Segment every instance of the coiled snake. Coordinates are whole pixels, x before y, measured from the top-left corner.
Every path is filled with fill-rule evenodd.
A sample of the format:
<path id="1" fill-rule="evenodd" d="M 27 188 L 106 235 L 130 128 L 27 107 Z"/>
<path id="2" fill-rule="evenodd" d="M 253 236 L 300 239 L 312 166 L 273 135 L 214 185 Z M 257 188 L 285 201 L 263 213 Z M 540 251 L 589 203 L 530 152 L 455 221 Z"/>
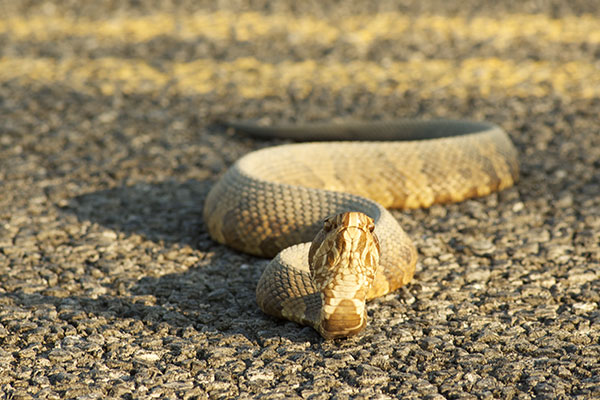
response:
<path id="1" fill-rule="evenodd" d="M 352 140 L 340 142 L 320 142 L 283 145 L 255 151 L 238 160 L 209 192 L 204 209 L 204 218 L 213 239 L 238 250 L 262 257 L 275 257 L 263 273 L 256 290 L 258 304 L 265 313 L 314 327 L 326 339 L 353 335 L 363 330 L 367 320 L 365 301 L 395 290 L 413 278 L 417 255 L 414 245 L 386 208 L 406 208 L 427 207 L 435 203 L 455 202 L 501 190 L 514 184 L 519 176 L 516 151 L 506 133 L 499 127 L 486 123 L 446 120 L 420 121 L 401 121 L 266 127 L 240 123 L 229 125 L 257 136 L 312 140 Z"/>

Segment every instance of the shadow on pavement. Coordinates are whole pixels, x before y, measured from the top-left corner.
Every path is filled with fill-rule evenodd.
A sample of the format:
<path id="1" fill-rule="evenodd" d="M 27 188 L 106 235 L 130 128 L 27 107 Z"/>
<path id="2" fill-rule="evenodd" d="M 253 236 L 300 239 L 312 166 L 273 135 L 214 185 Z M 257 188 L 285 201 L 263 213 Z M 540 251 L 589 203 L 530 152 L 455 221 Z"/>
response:
<path id="1" fill-rule="evenodd" d="M 202 218 L 202 210 L 204 199 L 212 183 L 207 181 L 201 182 L 189 180 L 181 183 L 173 181 L 141 183 L 93 192 L 75 197 L 63 208 L 63 212 L 76 215 L 79 220 L 92 222 L 120 233 L 139 235 L 154 243 L 151 248 L 163 252 L 171 247 L 177 252 L 187 246 L 201 260 L 183 271 L 156 276 L 142 275 L 113 279 L 105 287 L 112 292 L 123 293 L 116 295 L 99 295 L 91 293 L 90 297 L 73 295 L 66 292 L 55 294 L 51 288 L 29 293 L 19 291 L 3 294 L 24 306 L 47 304 L 55 306 L 60 318 L 77 326 L 77 319 L 86 318 L 85 313 L 112 319 L 134 319 L 153 326 L 167 323 L 170 329 L 184 329 L 191 326 L 200 331 L 241 334 L 251 340 L 273 337 L 285 337 L 292 341 L 321 340 L 313 330 L 307 331 L 292 323 L 276 321 L 263 314 L 255 303 L 255 286 L 267 261 L 228 250 L 210 239 Z M 108 239 L 107 245 L 121 243 L 121 239 Z M 148 260 L 155 263 L 157 254 L 150 254 Z M 110 264 L 105 273 L 111 275 Z M 95 246 L 104 245 L 93 242 Z"/>
<path id="2" fill-rule="evenodd" d="M 198 181 L 190 180 L 183 182 L 172 181 L 168 181 L 148 183 L 143 182 L 128 186 L 123 186 L 84 194 L 73 198 L 63 210 L 76 215 L 82 221 L 86 220 L 97 223 L 108 228 L 125 233 L 135 233 L 155 242 L 163 242 L 167 244 L 178 243 L 196 248 L 199 242 L 209 238 L 202 220 L 202 210 L 205 197 L 212 183 L 208 181 Z"/>

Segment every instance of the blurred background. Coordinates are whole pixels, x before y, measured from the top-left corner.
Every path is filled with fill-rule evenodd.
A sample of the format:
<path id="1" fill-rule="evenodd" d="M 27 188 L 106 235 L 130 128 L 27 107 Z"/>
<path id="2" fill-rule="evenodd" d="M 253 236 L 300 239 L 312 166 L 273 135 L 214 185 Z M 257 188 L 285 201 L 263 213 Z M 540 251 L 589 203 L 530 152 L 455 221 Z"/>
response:
<path id="1" fill-rule="evenodd" d="M 301 109 L 293 112 L 293 119 L 324 119 L 332 115 L 385 113 L 383 109 L 375 110 L 367 93 L 375 93 L 378 99 L 410 96 L 416 101 L 442 97 L 486 99 L 492 97 L 547 97 L 586 99 L 599 97 L 600 83 L 598 63 L 600 40 L 598 5 L 590 1 L 531 1 L 484 2 L 408 1 L 385 1 L 304 2 L 232 1 L 104 1 L 2 2 L 0 26 L 0 82 L 19 82 L 24 85 L 62 85 L 79 92 L 109 96 L 124 94 L 144 94 L 208 96 L 217 104 L 210 114 L 223 113 L 250 116 L 241 107 L 229 108 L 228 103 L 240 104 L 245 100 L 265 100 L 272 106 L 265 112 L 269 117 L 292 118 L 287 100 Z M 324 108 L 307 106 L 323 103 L 322 97 L 335 98 L 335 104 Z M 411 114 L 419 110 L 395 110 L 399 114 Z"/>

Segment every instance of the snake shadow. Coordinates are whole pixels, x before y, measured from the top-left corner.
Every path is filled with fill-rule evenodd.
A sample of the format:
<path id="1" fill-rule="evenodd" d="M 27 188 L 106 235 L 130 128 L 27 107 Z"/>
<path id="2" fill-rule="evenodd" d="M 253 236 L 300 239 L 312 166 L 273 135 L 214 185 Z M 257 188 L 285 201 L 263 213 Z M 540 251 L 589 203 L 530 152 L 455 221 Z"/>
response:
<path id="1" fill-rule="evenodd" d="M 255 287 L 266 262 L 251 256 L 234 252 L 215 242 L 209 236 L 202 217 L 203 203 L 213 182 L 191 180 L 180 182 L 169 180 L 161 182 L 141 183 L 96 191 L 74 197 L 60 210 L 66 214 L 75 215 L 81 223 L 88 222 L 128 235 L 136 234 L 157 244 L 162 248 L 187 246 L 208 256 L 182 272 L 165 274 L 160 276 L 144 276 L 129 284 L 127 294 L 118 296 L 102 296 L 95 298 L 80 296 L 69 296 L 70 301 L 85 312 L 101 315 L 108 314 L 116 318 L 134 318 L 150 324 L 168 323 L 171 328 L 182 329 L 192 326 L 201 331 L 216 331 L 226 334 L 241 334 L 252 340 L 265 340 L 272 337 L 284 337 L 292 341 L 306 341 L 317 342 L 321 340 L 316 332 L 303 329 L 297 326 L 291 327 L 289 322 L 278 322 L 263 314 L 255 303 Z M 46 294 L 42 292 L 29 295 L 14 293 L 9 295 L 22 304 L 35 303 L 63 304 L 64 298 Z M 150 304 L 144 299 L 151 295 L 154 304 Z"/>
<path id="2" fill-rule="evenodd" d="M 173 180 L 158 182 L 142 182 L 127 186 L 120 186 L 88 193 L 74 197 L 61 209 L 65 213 L 75 214 L 80 221 L 89 221 L 119 232 L 130 234 L 138 234 L 151 241 L 168 245 L 177 243 L 197 248 L 210 242 L 202 217 L 202 212 L 204 201 L 212 182 L 191 180 L 180 182 Z"/>

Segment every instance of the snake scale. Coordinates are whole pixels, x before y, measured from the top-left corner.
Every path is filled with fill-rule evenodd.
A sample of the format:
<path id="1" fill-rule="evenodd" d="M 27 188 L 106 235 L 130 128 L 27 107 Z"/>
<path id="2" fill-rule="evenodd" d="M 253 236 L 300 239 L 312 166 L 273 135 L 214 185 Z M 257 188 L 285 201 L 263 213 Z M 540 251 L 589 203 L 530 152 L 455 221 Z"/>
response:
<path id="1" fill-rule="evenodd" d="M 513 185 L 518 177 L 517 153 L 506 132 L 490 123 L 447 120 L 399 120 L 381 122 L 353 122 L 263 127 L 249 123 L 232 123 L 231 127 L 257 136 L 307 140 L 312 142 L 282 145 L 258 150 L 239 159 L 211 189 L 204 206 L 204 218 L 212 239 L 238 250 L 262 257 L 274 257 L 261 276 L 256 290 L 257 302 L 265 313 L 313 327 L 326 339 L 355 335 L 365 327 L 367 320 L 365 302 L 394 290 L 412 280 L 418 255 L 411 241 L 386 208 L 408 209 L 458 201 L 491 193 Z"/>

